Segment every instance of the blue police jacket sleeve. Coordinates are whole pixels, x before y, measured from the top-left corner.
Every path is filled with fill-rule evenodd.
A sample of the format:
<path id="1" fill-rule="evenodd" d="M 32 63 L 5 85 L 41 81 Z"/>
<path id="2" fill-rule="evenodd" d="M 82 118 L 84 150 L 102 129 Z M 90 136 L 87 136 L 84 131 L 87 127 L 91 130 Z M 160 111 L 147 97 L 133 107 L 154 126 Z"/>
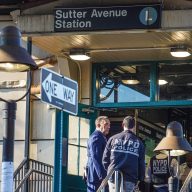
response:
<path id="1" fill-rule="evenodd" d="M 107 170 L 110 164 L 110 159 L 111 149 L 110 145 L 111 147 L 111 137 L 108 141 L 104 151 L 102 160 L 103 166 L 105 169 L 106 170 Z"/>
<path id="2" fill-rule="evenodd" d="M 102 164 L 102 158 L 103 154 L 102 143 L 101 143 L 99 138 L 98 137 L 94 137 L 92 141 L 92 143 L 90 147 L 90 152 L 93 162 L 94 166 L 95 164 L 95 169 L 99 178 L 100 179 L 104 179 L 106 175 L 106 172 Z"/>
<path id="3" fill-rule="evenodd" d="M 142 146 L 140 150 L 139 161 L 139 171 L 138 169 L 139 173 L 139 179 L 140 181 L 144 181 L 145 175 L 145 148 L 143 144 L 140 146 Z"/>

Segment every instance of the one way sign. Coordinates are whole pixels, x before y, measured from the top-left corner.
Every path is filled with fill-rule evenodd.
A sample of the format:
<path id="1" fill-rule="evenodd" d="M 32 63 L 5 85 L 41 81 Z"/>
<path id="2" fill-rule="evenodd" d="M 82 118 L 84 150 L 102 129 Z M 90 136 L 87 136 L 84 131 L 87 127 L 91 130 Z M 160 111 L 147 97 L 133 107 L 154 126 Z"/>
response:
<path id="1" fill-rule="evenodd" d="M 56 73 L 53 71 L 43 68 L 41 70 L 41 100 L 44 102 L 54 106 L 59 109 L 63 110 L 69 113 L 76 115 L 78 110 L 78 101 L 77 103 L 78 97 L 78 83 L 68 78 Z"/>

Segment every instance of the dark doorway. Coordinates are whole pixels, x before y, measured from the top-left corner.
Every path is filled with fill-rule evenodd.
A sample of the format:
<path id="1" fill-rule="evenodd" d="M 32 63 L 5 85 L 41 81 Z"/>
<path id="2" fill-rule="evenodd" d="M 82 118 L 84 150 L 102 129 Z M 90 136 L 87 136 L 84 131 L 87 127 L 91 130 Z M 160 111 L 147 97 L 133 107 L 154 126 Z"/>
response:
<path id="1" fill-rule="evenodd" d="M 132 115 L 136 117 L 137 134 L 144 142 L 147 147 L 146 153 L 149 157 L 152 155 L 153 151 L 154 148 L 165 135 L 166 133 L 166 127 L 169 122 L 174 121 L 179 121 L 183 126 L 184 137 L 192 144 L 192 108 L 165 108 L 155 109 L 149 108 L 151 109 L 113 109 L 102 111 L 99 113 L 102 115 L 108 115 L 111 121 L 111 127 L 110 132 L 108 136 L 108 138 L 115 134 L 116 134 L 122 131 L 122 121 L 124 117 L 128 115 Z"/>

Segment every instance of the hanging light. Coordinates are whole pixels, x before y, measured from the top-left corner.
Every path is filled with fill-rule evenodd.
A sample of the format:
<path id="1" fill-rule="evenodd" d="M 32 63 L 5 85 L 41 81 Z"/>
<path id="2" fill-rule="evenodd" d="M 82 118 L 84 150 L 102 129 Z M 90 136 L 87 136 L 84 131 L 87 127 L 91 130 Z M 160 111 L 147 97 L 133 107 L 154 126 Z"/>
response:
<path id="1" fill-rule="evenodd" d="M 83 49 L 71 49 L 69 55 L 71 59 L 79 61 L 84 61 L 90 59 L 90 57 L 88 53 Z"/>
<path id="2" fill-rule="evenodd" d="M 130 85 L 136 85 L 140 83 L 140 82 L 136 76 L 135 72 L 134 74 L 130 74 L 123 76 L 121 81 L 122 81 L 123 84 Z"/>
<path id="3" fill-rule="evenodd" d="M 136 79 L 128 79 L 126 80 L 122 80 L 123 83 L 129 85 L 135 85 L 141 83 Z"/>
<path id="4" fill-rule="evenodd" d="M 31 69 L 36 69 L 37 67 L 36 63 L 34 61 L 31 57 L 29 53 L 24 48 L 20 46 L 20 42 L 21 34 L 17 27 L 12 26 L 8 26 L 4 28 L 3 28 L 0 33 L 0 43 L 1 41 L 0 48 L 0 71 L 13 72 L 18 72 L 25 71 Z"/>
<path id="5" fill-rule="evenodd" d="M 167 127 L 166 133 L 166 137 L 163 138 L 154 150 L 155 151 L 159 151 L 167 154 L 170 153 L 170 156 L 178 156 L 183 155 L 189 152 L 192 152 L 192 148 L 190 144 L 188 142 L 183 136 L 183 131 L 182 126 L 179 122 L 175 121 L 169 123 Z"/>
<path id="6" fill-rule="evenodd" d="M 191 54 L 186 46 L 181 45 L 176 47 L 171 48 L 170 52 L 173 57 L 187 57 L 191 55 Z"/>
<path id="7" fill-rule="evenodd" d="M 159 85 L 164 85 L 168 83 L 166 80 L 160 79 L 158 81 Z"/>
<path id="8" fill-rule="evenodd" d="M 167 81 L 163 79 L 159 79 L 158 82 L 159 85 L 164 85 L 168 83 Z M 150 83 L 150 80 L 149 81 Z"/>

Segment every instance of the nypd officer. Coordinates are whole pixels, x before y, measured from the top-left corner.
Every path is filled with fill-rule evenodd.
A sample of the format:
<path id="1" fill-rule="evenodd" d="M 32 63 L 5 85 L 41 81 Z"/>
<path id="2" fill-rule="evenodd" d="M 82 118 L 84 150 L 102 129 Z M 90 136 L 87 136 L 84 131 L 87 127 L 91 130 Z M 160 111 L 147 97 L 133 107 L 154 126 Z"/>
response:
<path id="1" fill-rule="evenodd" d="M 169 170 L 168 159 L 167 155 L 160 153 L 155 155 L 150 159 L 150 161 L 146 172 L 146 176 L 145 180 L 148 187 L 147 187 L 146 191 L 149 192 L 153 192 L 151 191 L 158 192 L 168 192 L 168 179 L 170 176 Z M 153 189 L 150 188 L 152 187 Z"/>
<path id="2" fill-rule="evenodd" d="M 107 116 L 100 116 L 95 120 L 96 129 L 91 135 L 88 141 L 87 152 L 88 159 L 87 164 L 87 192 L 96 192 L 100 185 L 102 181 L 106 176 L 106 171 L 103 166 L 102 163 L 102 158 L 103 154 L 107 141 L 105 136 L 109 133 L 110 126 L 110 122 Z"/>
<path id="3" fill-rule="evenodd" d="M 144 146 L 142 142 L 133 132 L 133 130 L 135 126 L 135 121 L 134 117 L 130 116 L 128 116 L 124 118 L 122 125 L 124 129 L 125 130 L 120 133 L 115 135 L 108 140 L 103 156 L 103 165 L 109 173 L 111 169 L 115 168 L 120 170 L 123 174 L 123 189 L 120 190 L 123 192 L 133 192 L 138 182 L 138 181 L 142 181 L 144 180 L 145 172 L 145 151 Z M 112 177 L 108 183 L 110 192 L 116 191 L 115 190 L 114 177 Z"/>

